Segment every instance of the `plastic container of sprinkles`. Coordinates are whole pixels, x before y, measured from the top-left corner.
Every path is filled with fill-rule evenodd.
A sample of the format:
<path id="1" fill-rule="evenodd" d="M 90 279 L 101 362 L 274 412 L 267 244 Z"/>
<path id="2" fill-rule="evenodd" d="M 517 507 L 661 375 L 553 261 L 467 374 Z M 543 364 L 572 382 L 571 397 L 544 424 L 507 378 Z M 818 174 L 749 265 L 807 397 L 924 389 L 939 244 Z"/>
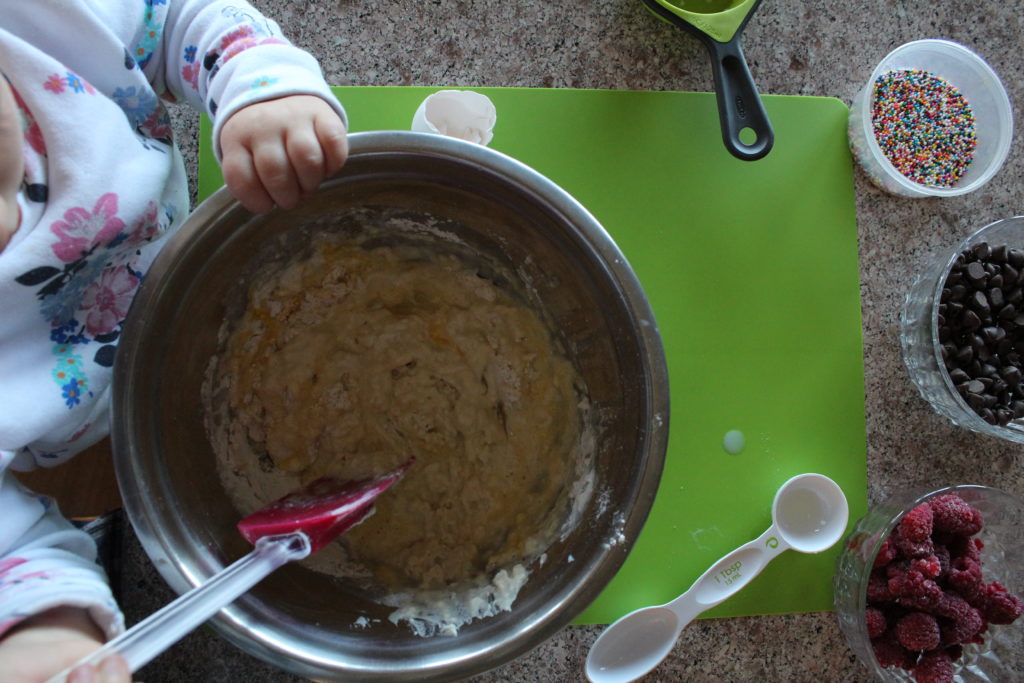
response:
<path id="1" fill-rule="evenodd" d="M 940 197 L 964 194 L 983 186 L 1002 167 L 1011 147 L 1013 128 L 1011 103 L 998 76 L 982 58 L 964 46 L 947 40 L 929 39 L 907 43 L 890 52 L 874 70 L 864 87 L 853 99 L 848 128 L 851 149 L 871 180 L 885 191 L 908 197 Z"/>

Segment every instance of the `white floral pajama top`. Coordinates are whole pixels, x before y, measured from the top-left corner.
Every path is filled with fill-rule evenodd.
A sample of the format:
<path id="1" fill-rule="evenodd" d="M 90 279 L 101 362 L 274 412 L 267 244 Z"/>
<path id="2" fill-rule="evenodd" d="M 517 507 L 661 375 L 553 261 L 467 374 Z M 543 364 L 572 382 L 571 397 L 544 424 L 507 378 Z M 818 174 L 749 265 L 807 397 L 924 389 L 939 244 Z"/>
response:
<path id="1" fill-rule="evenodd" d="M 124 622 L 97 563 L 93 541 L 62 518 L 52 500 L 24 490 L 10 472 L 59 464 L 107 434 L 111 369 L 122 325 L 134 295 L 163 239 L 185 218 L 188 208 L 186 175 L 161 98 L 187 102 L 213 117 L 215 141 L 225 120 L 238 109 L 254 102 L 294 94 L 317 94 L 345 114 L 329 90 L 313 57 L 289 44 L 276 25 L 242 0 L 34 0 L 5 3 L 0 18 L 0 71 L 13 88 L 24 128 L 25 179 L 18 198 L 22 216 L 20 227 L 0 256 L 0 635 L 23 618 L 52 606 L 72 604 L 87 608 L 109 636 L 121 631 Z"/>

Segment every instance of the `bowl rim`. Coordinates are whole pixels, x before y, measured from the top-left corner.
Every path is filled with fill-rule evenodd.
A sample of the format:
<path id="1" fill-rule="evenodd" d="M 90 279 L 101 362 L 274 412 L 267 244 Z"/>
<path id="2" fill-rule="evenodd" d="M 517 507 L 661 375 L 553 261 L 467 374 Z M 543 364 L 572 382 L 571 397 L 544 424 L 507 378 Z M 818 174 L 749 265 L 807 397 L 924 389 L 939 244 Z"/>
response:
<path id="1" fill-rule="evenodd" d="M 619 536 L 589 563 L 578 563 L 587 571 L 543 609 L 524 614 L 524 622 L 500 642 L 472 653 L 461 652 L 455 660 L 424 667 L 411 661 L 406 668 L 375 670 L 371 667 L 338 670 L 313 657 L 294 660 L 296 653 L 270 648 L 265 639 L 256 640 L 251 624 L 253 617 L 239 601 L 222 610 L 212 621 L 217 631 L 240 649 L 281 668 L 306 676 L 343 675 L 357 679 L 394 680 L 465 676 L 491 669 L 539 645 L 583 611 L 620 569 L 650 514 L 667 453 L 669 414 L 668 370 L 658 327 L 644 291 L 634 271 L 609 234 L 579 202 L 552 181 L 521 162 L 490 148 L 438 135 L 405 131 L 373 131 L 349 135 L 349 161 L 365 156 L 400 153 L 439 156 L 503 177 L 546 202 L 545 207 L 575 226 L 623 291 L 625 309 L 633 320 L 640 360 L 650 378 L 643 395 L 652 417 L 642 436 L 646 445 L 643 469 L 629 482 L 634 498 L 624 512 Z M 145 469 L 136 456 L 136 438 L 127 403 L 135 393 L 133 369 L 141 362 L 142 350 L 140 342 L 147 321 L 146 310 L 158 300 L 158 282 L 175 274 L 178 255 L 208 221 L 243 209 L 224 186 L 200 204 L 162 248 L 140 288 L 126 323 L 113 374 L 111 439 L 116 471 L 126 510 L 147 555 L 170 586 L 180 594 L 207 579 L 190 570 L 176 554 L 167 530 L 158 528 L 157 519 L 165 515 L 151 499 Z M 344 178 L 345 168 L 334 178 Z"/>

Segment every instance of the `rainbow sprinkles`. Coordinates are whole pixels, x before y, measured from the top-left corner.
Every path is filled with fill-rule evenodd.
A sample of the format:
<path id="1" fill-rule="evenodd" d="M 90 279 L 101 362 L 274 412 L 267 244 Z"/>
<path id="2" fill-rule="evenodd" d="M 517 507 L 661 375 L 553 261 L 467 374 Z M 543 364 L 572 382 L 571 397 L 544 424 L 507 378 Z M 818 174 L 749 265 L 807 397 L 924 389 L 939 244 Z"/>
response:
<path id="1" fill-rule="evenodd" d="M 960 91 L 944 79 L 925 71 L 914 69 L 888 71 L 875 80 L 871 119 L 875 138 L 883 153 L 897 170 L 913 182 L 934 187 L 953 187 L 964 175 L 972 162 L 977 144 L 975 120 L 971 107 Z"/>

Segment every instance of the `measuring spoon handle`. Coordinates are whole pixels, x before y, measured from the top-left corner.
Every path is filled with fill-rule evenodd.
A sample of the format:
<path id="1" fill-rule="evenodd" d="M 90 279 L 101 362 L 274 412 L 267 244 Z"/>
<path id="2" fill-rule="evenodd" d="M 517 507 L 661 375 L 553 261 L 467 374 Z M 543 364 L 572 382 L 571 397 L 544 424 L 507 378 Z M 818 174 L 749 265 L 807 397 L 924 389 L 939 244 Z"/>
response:
<path id="1" fill-rule="evenodd" d="M 722 557 L 696 580 L 688 590 L 665 606 L 678 616 L 680 630 L 703 612 L 719 604 L 738 592 L 757 576 L 770 561 L 790 547 L 781 537 L 774 524 L 760 536 Z"/>

